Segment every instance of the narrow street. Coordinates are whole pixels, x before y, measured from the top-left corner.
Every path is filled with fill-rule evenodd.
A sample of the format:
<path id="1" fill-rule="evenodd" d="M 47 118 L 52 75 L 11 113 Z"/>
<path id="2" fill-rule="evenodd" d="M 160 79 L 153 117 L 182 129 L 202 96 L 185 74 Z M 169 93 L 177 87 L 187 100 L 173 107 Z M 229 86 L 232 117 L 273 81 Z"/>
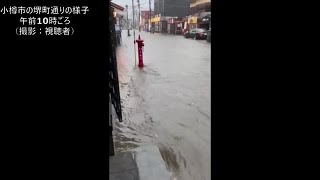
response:
<path id="1" fill-rule="evenodd" d="M 210 83 L 211 44 L 203 40 L 186 39 L 182 36 L 178 35 L 151 33 L 136 30 L 136 39 L 141 35 L 145 45 L 143 54 L 145 67 L 141 68 L 135 67 L 133 31 L 130 31 L 131 36 L 127 37 L 127 30 L 122 30 L 122 43 L 117 49 L 117 56 L 123 116 L 123 123 L 117 122 L 114 130 L 116 151 L 118 152 L 132 150 L 142 145 L 154 144 L 158 147 L 169 171 L 172 172 L 172 179 L 181 180 L 210 180 L 210 165 L 210 150 L 211 146 L 210 135 L 211 124 L 210 101 Z M 138 65 L 138 55 L 136 60 Z"/>

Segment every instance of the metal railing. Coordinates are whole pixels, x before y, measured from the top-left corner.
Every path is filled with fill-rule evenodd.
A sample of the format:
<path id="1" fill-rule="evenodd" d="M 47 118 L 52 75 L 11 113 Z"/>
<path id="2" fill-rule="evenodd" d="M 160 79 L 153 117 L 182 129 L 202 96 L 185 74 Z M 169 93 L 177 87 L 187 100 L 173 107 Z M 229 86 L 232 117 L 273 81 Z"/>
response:
<path id="1" fill-rule="evenodd" d="M 121 107 L 120 94 L 118 76 L 117 66 L 116 49 L 118 43 L 115 28 L 115 19 L 113 15 L 113 9 L 114 8 L 110 7 L 109 21 L 109 25 L 110 29 L 109 30 L 111 35 L 110 38 L 110 52 L 108 72 L 109 92 L 109 128 L 110 132 L 109 137 L 109 156 L 111 156 L 115 154 L 114 148 L 113 137 L 112 133 L 113 125 L 112 107 L 114 107 L 117 116 L 120 122 L 122 122 L 122 111 Z"/>

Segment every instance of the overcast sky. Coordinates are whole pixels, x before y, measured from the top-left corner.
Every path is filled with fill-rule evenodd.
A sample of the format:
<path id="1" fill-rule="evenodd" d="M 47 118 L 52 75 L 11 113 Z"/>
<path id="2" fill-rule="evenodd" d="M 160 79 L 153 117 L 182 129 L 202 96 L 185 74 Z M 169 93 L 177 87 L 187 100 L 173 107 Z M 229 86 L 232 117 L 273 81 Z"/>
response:
<path id="1" fill-rule="evenodd" d="M 129 18 L 133 17 L 132 16 L 132 0 L 112 0 L 112 2 L 121 6 L 125 8 L 126 3 L 128 5 L 129 13 Z M 140 7 L 141 11 L 144 10 L 149 10 L 149 0 L 140 0 Z M 134 0 L 135 9 L 138 10 L 137 1 L 138 0 Z M 151 8 L 153 11 L 154 4 L 154 0 L 150 0 L 151 2 Z"/>

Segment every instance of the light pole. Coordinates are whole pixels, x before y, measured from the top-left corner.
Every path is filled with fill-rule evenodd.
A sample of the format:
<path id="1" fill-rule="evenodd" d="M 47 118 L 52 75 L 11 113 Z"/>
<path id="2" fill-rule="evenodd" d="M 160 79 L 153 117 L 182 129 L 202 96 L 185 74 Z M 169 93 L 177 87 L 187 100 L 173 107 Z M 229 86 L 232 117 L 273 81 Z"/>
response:
<path id="1" fill-rule="evenodd" d="M 130 30 L 129 25 L 128 12 L 128 5 L 126 5 L 127 13 L 127 26 L 128 36 L 132 36 L 130 35 L 130 31 L 129 28 Z"/>
<path id="2" fill-rule="evenodd" d="M 136 52 L 135 41 L 136 43 L 135 34 L 135 28 L 134 30 L 135 26 L 134 26 L 133 30 L 134 42 L 134 49 L 135 63 L 135 67 L 136 65 Z M 133 18 L 133 24 L 135 25 L 135 20 L 134 19 L 135 13 L 134 4 L 134 0 L 132 0 L 132 4 Z"/>

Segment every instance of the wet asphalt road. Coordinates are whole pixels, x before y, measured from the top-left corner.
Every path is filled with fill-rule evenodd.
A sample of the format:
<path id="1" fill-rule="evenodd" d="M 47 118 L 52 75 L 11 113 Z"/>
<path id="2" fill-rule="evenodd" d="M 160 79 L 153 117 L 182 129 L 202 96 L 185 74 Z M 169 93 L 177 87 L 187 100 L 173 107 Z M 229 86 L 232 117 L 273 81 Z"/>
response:
<path id="1" fill-rule="evenodd" d="M 211 145 L 210 138 L 210 124 L 211 120 L 210 105 L 210 54 L 211 43 L 201 40 L 186 39 L 182 36 L 142 32 L 140 34 L 145 43 L 144 52 L 144 61 L 145 67 L 142 69 L 135 67 L 134 50 L 133 45 L 133 33 L 131 30 L 131 36 L 127 37 L 127 31 L 123 29 L 122 36 L 122 44 L 117 50 L 117 54 L 120 88 L 123 110 L 123 117 L 124 121 L 121 123 L 116 123 L 115 131 L 115 143 L 117 151 L 126 151 L 131 150 L 143 144 L 154 144 L 158 146 L 169 171 L 172 172 L 172 179 L 185 180 L 207 180 L 211 179 L 210 166 L 210 149 Z M 140 32 L 136 31 L 136 40 Z"/>

